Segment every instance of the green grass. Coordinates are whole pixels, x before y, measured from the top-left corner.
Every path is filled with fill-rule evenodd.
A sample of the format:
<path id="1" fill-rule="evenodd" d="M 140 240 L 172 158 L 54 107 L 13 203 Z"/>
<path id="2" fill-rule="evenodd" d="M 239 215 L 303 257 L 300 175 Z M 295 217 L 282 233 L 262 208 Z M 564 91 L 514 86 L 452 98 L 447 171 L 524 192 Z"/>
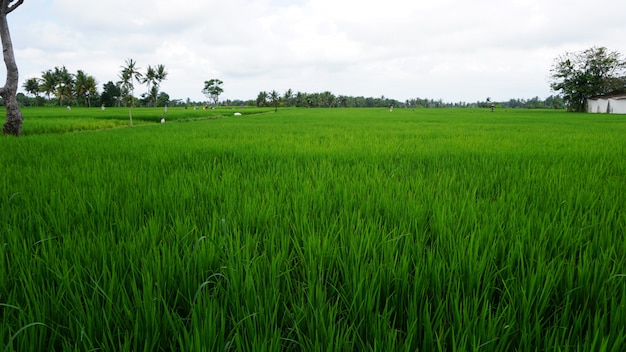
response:
<path id="1" fill-rule="evenodd" d="M 148 124 L 159 123 L 162 117 L 168 122 L 176 121 L 181 122 L 228 117 L 232 117 L 236 111 L 244 115 L 264 113 L 273 110 L 268 108 L 241 107 L 221 107 L 205 110 L 200 107 L 198 109 L 178 107 L 174 108 L 168 108 L 167 112 L 162 108 L 137 108 L 119 107 L 102 109 L 98 108 L 86 108 L 76 107 L 69 109 L 58 107 L 24 107 L 22 111 L 24 118 L 23 135 L 75 132 L 106 129 L 130 126 L 129 114 L 132 113 L 134 126 L 140 126 Z M 4 108 L 0 112 L 4 116 Z"/>
<path id="2" fill-rule="evenodd" d="M 507 351 L 512 350 L 621 351 L 626 342 L 626 197 L 622 194 L 626 186 L 626 117 L 543 111 L 426 110 L 394 109 L 281 109 L 277 112 L 231 118 L 195 120 L 104 130 L 90 133 L 28 134 L 21 138 L 0 137 L 0 351 L 46 350 L 349 351 Z"/>

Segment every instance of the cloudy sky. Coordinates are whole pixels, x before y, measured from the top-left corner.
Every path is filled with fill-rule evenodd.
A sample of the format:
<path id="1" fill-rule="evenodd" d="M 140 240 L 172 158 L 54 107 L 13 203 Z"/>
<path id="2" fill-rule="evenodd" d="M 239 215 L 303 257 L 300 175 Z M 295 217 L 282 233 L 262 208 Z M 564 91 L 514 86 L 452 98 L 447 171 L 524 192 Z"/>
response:
<path id="1" fill-rule="evenodd" d="M 555 57 L 566 52 L 602 46 L 626 55 L 626 3 L 622 0 L 475 0 L 189 0 L 176 2 L 169 0 L 25 0 L 23 5 L 8 16 L 22 85 L 27 78 L 40 77 L 42 71 L 65 65 L 70 72 L 82 70 L 98 79 L 100 92 L 104 83 L 118 80 L 118 74 L 127 59 L 132 58 L 143 71 L 149 65 L 163 64 L 169 72 L 168 79 L 162 83 L 162 89 L 174 99 L 206 100 L 201 92 L 204 81 L 215 77 L 224 81 L 223 99 L 254 99 L 260 91 L 276 90 L 282 93 L 288 89 L 305 92 L 330 91 L 337 95 L 387 97 L 402 100 L 417 97 L 472 102 L 490 97 L 495 100 L 518 98 L 546 97 L 552 94 L 547 78 Z M 148 89 L 140 85 L 136 90 L 137 96 Z M 0 80 L 5 81 L 5 70 L 0 68 Z"/>

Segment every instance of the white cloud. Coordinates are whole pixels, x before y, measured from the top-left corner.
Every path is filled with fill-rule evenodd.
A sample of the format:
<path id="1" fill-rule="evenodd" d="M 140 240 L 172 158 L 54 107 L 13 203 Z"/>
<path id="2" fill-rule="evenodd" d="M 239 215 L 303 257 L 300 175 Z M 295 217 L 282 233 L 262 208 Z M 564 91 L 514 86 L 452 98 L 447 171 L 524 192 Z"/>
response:
<path id="1" fill-rule="evenodd" d="M 547 76 L 554 58 L 565 51 L 582 50 L 594 45 L 601 46 L 626 54 L 626 45 L 621 38 L 626 31 L 626 25 L 620 18 L 626 9 L 626 4 L 616 0 L 599 0 L 592 4 L 580 1 L 490 0 L 471 2 L 456 0 L 429 1 L 419 0 L 388 0 L 384 2 L 369 0 L 241 0 L 221 1 L 191 0 L 178 4 L 163 0 L 116 0 L 89 2 L 82 0 L 28 0 L 9 17 L 17 59 L 22 79 L 38 75 L 45 70 L 64 65 L 72 72 L 81 69 L 96 77 L 101 84 L 115 79 L 126 59 L 133 58 L 141 68 L 162 63 L 170 73 L 162 88 L 173 98 L 205 99 L 200 91 L 205 80 L 218 77 L 224 81 L 224 98 L 252 99 L 262 90 L 331 91 L 336 94 L 392 97 L 401 100 L 414 97 L 441 98 L 448 101 L 476 101 L 489 96 L 495 99 L 545 97 L 550 94 Z"/>

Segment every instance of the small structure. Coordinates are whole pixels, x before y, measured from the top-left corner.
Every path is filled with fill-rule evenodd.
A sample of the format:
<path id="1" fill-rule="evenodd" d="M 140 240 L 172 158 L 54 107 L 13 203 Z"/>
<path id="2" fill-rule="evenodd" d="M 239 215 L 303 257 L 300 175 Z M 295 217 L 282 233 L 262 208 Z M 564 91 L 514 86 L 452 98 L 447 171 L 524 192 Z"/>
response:
<path id="1" fill-rule="evenodd" d="M 236 112 L 235 111 L 234 116 L 242 116 L 242 114 L 238 112 Z"/>
<path id="2" fill-rule="evenodd" d="M 601 113 L 622 114 L 626 114 L 626 93 L 618 93 L 614 94 L 611 94 L 596 96 L 587 99 L 587 112 L 592 113 Z"/>

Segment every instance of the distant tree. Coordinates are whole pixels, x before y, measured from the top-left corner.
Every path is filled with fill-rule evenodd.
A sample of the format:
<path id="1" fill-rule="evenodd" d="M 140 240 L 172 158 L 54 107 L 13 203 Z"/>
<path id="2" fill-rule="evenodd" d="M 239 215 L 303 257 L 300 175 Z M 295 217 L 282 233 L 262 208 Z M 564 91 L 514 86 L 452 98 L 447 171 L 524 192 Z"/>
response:
<path id="1" fill-rule="evenodd" d="M 57 82 L 57 78 L 52 70 L 48 70 L 42 73 L 42 77 L 40 87 L 40 91 L 44 93 L 47 97 L 50 104 L 51 102 L 51 96 L 56 90 Z"/>
<path id="2" fill-rule="evenodd" d="M 70 100 L 73 98 L 74 90 L 74 83 L 75 83 L 73 75 L 64 67 L 55 67 L 54 71 L 54 75 L 56 78 L 56 87 L 55 94 L 59 101 L 59 105 L 62 106 L 64 101 Z"/>
<path id="3" fill-rule="evenodd" d="M 283 101 L 286 106 L 293 106 L 295 102 L 294 101 L 294 94 L 292 89 L 288 89 L 284 94 L 283 97 Z"/>
<path id="4" fill-rule="evenodd" d="M 604 47 L 594 47 L 580 52 L 568 52 L 556 58 L 550 71 L 551 89 L 561 94 L 569 110 L 580 112 L 585 111 L 586 99 L 598 95 L 605 94 L 624 89 L 626 84 L 624 77 L 626 63 L 618 52 L 610 51 Z"/>
<path id="5" fill-rule="evenodd" d="M 143 75 L 142 82 L 143 84 L 147 84 L 149 91 L 149 96 L 154 106 L 158 106 L 158 100 L 160 83 L 167 78 L 168 73 L 163 65 L 159 65 L 155 67 L 148 65 L 147 71 L 145 75 Z"/>
<path id="6" fill-rule="evenodd" d="M 97 82 L 95 78 L 87 74 L 81 70 L 78 70 L 75 76 L 75 80 L 74 85 L 77 98 L 81 100 L 81 104 L 91 107 L 91 97 L 97 94 Z"/>
<path id="7" fill-rule="evenodd" d="M 119 100 L 121 96 L 121 90 L 119 86 L 115 84 L 111 81 L 110 81 L 103 85 L 103 91 L 101 97 L 101 102 L 103 105 L 111 107 L 119 105 Z"/>
<path id="8" fill-rule="evenodd" d="M 31 98 L 26 96 L 25 94 L 20 92 L 16 94 L 16 100 L 17 100 L 19 105 L 22 106 L 32 106 L 36 99 Z"/>
<path id="9" fill-rule="evenodd" d="M 0 0 L 0 39 L 2 43 L 3 57 L 7 71 L 5 85 L 0 88 L 0 94 L 6 107 L 6 121 L 2 127 L 3 134 L 18 136 L 22 135 L 22 128 L 23 116 L 20 110 L 17 98 L 17 92 L 19 81 L 19 73 L 15 58 L 7 17 L 7 15 L 23 4 L 23 0 Z"/>
<path id="10" fill-rule="evenodd" d="M 552 95 L 545 99 L 544 105 L 548 108 L 555 109 L 562 109 L 564 108 L 564 104 L 563 100 L 559 95 L 553 96 Z"/>
<path id="11" fill-rule="evenodd" d="M 258 95 L 256 101 L 256 105 L 259 107 L 263 107 L 267 105 L 268 93 L 264 91 L 260 91 Z"/>
<path id="12" fill-rule="evenodd" d="M 39 79 L 37 78 L 29 78 L 23 85 L 24 90 L 35 98 L 39 96 L 40 90 Z"/>
<path id="13" fill-rule="evenodd" d="M 275 112 L 277 112 L 281 99 L 280 95 L 277 91 L 273 90 L 269 93 L 269 97 L 271 105 L 275 108 Z"/>
<path id="14" fill-rule="evenodd" d="M 142 75 L 139 71 L 139 67 L 136 67 L 136 62 L 132 59 L 127 59 L 126 62 L 126 66 L 122 66 L 122 69 L 119 76 L 121 87 L 121 92 L 129 101 L 129 112 L 130 124 L 132 127 L 132 108 L 134 104 L 134 81 L 141 83 Z"/>
<path id="15" fill-rule="evenodd" d="M 212 100 L 212 105 L 214 106 L 218 105 L 219 101 L 219 95 L 224 92 L 222 87 L 223 83 L 220 79 L 213 79 L 204 82 L 204 87 L 202 91 L 203 94 Z"/>
<path id="16" fill-rule="evenodd" d="M 166 93 L 164 92 L 160 92 L 158 95 L 157 100 L 157 106 L 165 106 L 170 105 L 170 96 Z"/>

